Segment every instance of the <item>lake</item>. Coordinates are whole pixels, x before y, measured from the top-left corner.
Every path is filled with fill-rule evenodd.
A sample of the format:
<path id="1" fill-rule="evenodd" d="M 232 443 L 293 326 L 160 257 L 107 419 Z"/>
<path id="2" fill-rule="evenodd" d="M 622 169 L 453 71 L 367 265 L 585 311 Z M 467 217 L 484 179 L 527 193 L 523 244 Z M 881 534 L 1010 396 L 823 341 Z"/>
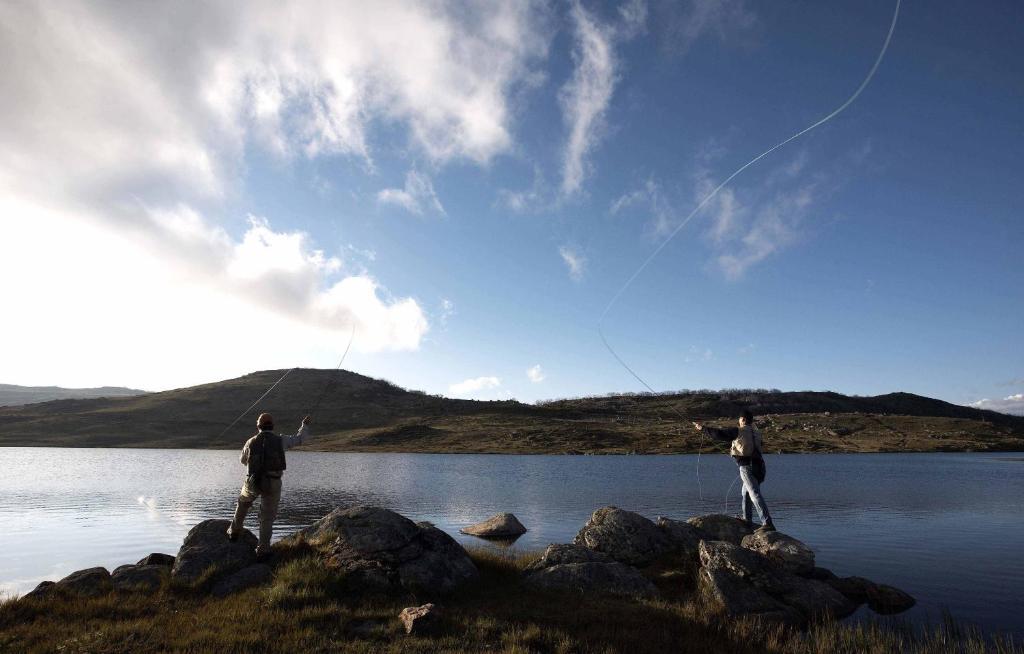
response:
<path id="1" fill-rule="evenodd" d="M 769 456 L 764 494 L 779 529 L 806 542 L 817 554 L 818 563 L 842 576 L 858 575 L 902 588 L 918 598 L 918 606 L 902 616 L 917 621 L 939 621 L 943 609 L 986 630 L 1024 635 L 1019 613 L 1024 604 L 1024 507 L 1024 457 L 1018 454 L 793 454 Z M 735 465 L 722 454 L 701 457 L 697 487 L 697 456 L 564 456 L 290 453 L 276 538 L 308 524 L 339 505 L 368 504 L 390 508 L 416 520 L 430 520 L 465 544 L 486 545 L 482 540 L 459 535 L 457 529 L 501 511 L 513 512 L 531 530 L 512 547 L 537 551 L 552 542 L 569 542 L 595 508 L 611 504 L 651 517 L 663 515 L 680 519 L 704 513 L 740 511 Z M 0 590 L 23 593 L 45 579 L 55 580 L 77 569 L 99 565 L 112 569 L 153 552 L 175 553 L 189 527 L 206 518 L 230 518 L 244 472 L 235 452 L 183 450 L 0 448 Z M 255 509 L 246 524 L 256 529 Z"/>

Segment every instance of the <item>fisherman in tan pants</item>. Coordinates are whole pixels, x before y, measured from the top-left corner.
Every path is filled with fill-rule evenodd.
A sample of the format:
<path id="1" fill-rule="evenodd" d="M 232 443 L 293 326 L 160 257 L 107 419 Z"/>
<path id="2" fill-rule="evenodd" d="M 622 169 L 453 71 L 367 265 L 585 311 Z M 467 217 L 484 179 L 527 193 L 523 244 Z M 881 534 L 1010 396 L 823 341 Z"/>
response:
<path id="1" fill-rule="evenodd" d="M 258 433 L 247 441 L 242 450 L 240 461 L 247 466 L 247 475 L 238 499 L 233 519 L 228 531 L 228 538 L 234 542 L 242 529 L 245 517 L 257 497 L 262 497 L 259 515 L 260 524 L 257 557 L 261 561 L 271 555 L 270 542 L 280 499 L 282 484 L 281 476 L 286 468 L 285 450 L 296 445 L 301 445 L 309 434 L 310 416 L 305 416 L 297 433 L 291 436 L 279 436 L 273 433 L 273 417 L 267 413 L 262 413 L 257 420 Z"/>

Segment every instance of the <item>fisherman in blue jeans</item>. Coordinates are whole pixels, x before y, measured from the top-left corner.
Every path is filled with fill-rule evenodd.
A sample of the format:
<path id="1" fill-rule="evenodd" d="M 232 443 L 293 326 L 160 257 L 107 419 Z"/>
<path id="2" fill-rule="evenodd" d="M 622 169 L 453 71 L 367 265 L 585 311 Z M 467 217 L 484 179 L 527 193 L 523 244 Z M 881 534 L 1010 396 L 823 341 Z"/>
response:
<path id="1" fill-rule="evenodd" d="M 757 511 L 762 523 L 757 532 L 776 531 L 760 488 L 760 482 L 764 481 L 765 467 L 762 452 L 762 436 L 754 423 L 753 414 L 748 410 L 744 410 L 738 421 L 738 427 L 721 429 L 710 427 L 694 422 L 693 426 L 699 431 L 703 431 L 713 439 L 725 442 L 731 442 L 730 454 L 737 463 L 742 484 L 742 507 L 745 523 L 752 525 L 752 505 Z"/>

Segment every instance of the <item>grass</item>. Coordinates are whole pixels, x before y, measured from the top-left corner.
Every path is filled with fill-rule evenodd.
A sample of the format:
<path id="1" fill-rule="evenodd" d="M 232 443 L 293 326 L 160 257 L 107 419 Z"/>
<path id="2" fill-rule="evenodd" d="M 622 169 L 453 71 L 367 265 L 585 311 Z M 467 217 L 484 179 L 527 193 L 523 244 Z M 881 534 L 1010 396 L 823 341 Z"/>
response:
<path id="1" fill-rule="evenodd" d="M 169 584 L 152 595 L 116 593 L 92 599 L 59 597 L 52 600 L 0 601 L 0 651 L 35 652 L 285 652 L 440 652 L 555 653 L 740 652 L 818 653 L 833 652 L 1022 652 L 1006 640 L 990 640 L 949 620 L 933 629 L 923 631 L 883 624 L 851 625 L 820 622 L 804 632 L 764 625 L 752 620 L 727 620 L 707 605 L 699 593 L 678 582 L 686 573 L 674 576 L 671 561 L 647 571 L 660 587 L 676 589 L 660 601 L 640 601 L 536 590 L 521 582 L 520 572 L 533 556 L 479 549 L 469 552 L 481 573 L 480 581 L 446 598 L 409 593 L 397 596 L 369 596 L 356 593 L 321 563 L 312 545 L 300 541 L 279 549 L 280 561 L 269 585 L 223 599 L 207 598 L 194 590 Z M 406 636 L 396 616 L 402 608 L 434 600 L 444 609 L 441 636 Z"/>

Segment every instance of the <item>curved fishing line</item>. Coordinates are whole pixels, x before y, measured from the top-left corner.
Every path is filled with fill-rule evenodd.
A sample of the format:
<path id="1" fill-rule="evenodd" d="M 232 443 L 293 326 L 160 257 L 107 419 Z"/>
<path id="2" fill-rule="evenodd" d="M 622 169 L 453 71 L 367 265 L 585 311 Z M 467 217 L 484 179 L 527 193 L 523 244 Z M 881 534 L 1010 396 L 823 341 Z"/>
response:
<path id="1" fill-rule="evenodd" d="M 901 0 L 897 0 L 896 5 L 889 29 L 881 49 L 867 75 L 851 96 L 837 108 L 819 120 L 766 150 L 749 161 L 735 171 L 703 198 L 696 206 L 628 279 L 624 285 L 616 292 L 598 320 L 597 327 L 601 340 L 606 348 L 625 370 L 651 392 L 656 393 L 652 387 L 623 360 L 609 343 L 603 329 L 605 318 L 620 298 L 636 279 L 676 236 L 704 207 L 712 199 L 737 176 L 754 164 L 778 149 L 831 120 L 856 100 L 873 78 L 882 61 L 891 42 L 901 7 Z M 700 458 L 703 447 L 703 430 L 698 451 L 696 472 L 699 496 L 703 500 L 700 478 Z M 685 420 L 685 416 L 673 406 L 674 411 Z"/>
<path id="2" fill-rule="evenodd" d="M 292 368 L 287 371 L 262 395 L 248 408 L 241 414 L 223 431 L 217 437 L 218 440 L 225 434 L 240 420 L 261 402 L 278 385 L 296 368 Z"/>
<path id="3" fill-rule="evenodd" d="M 740 476 L 738 474 L 737 476 L 730 485 L 725 495 L 723 507 L 723 514 L 728 514 L 729 495 L 731 494 L 732 490 L 736 483 L 736 482 L 740 480 Z"/>
<path id="4" fill-rule="evenodd" d="M 312 407 L 305 412 L 308 415 L 315 413 L 328 391 L 336 380 L 336 376 L 332 376 L 325 384 L 321 392 Z M 339 372 L 353 343 L 356 332 L 356 324 L 353 325 L 349 341 L 339 362 L 335 368 L 335 372 Z"/>

